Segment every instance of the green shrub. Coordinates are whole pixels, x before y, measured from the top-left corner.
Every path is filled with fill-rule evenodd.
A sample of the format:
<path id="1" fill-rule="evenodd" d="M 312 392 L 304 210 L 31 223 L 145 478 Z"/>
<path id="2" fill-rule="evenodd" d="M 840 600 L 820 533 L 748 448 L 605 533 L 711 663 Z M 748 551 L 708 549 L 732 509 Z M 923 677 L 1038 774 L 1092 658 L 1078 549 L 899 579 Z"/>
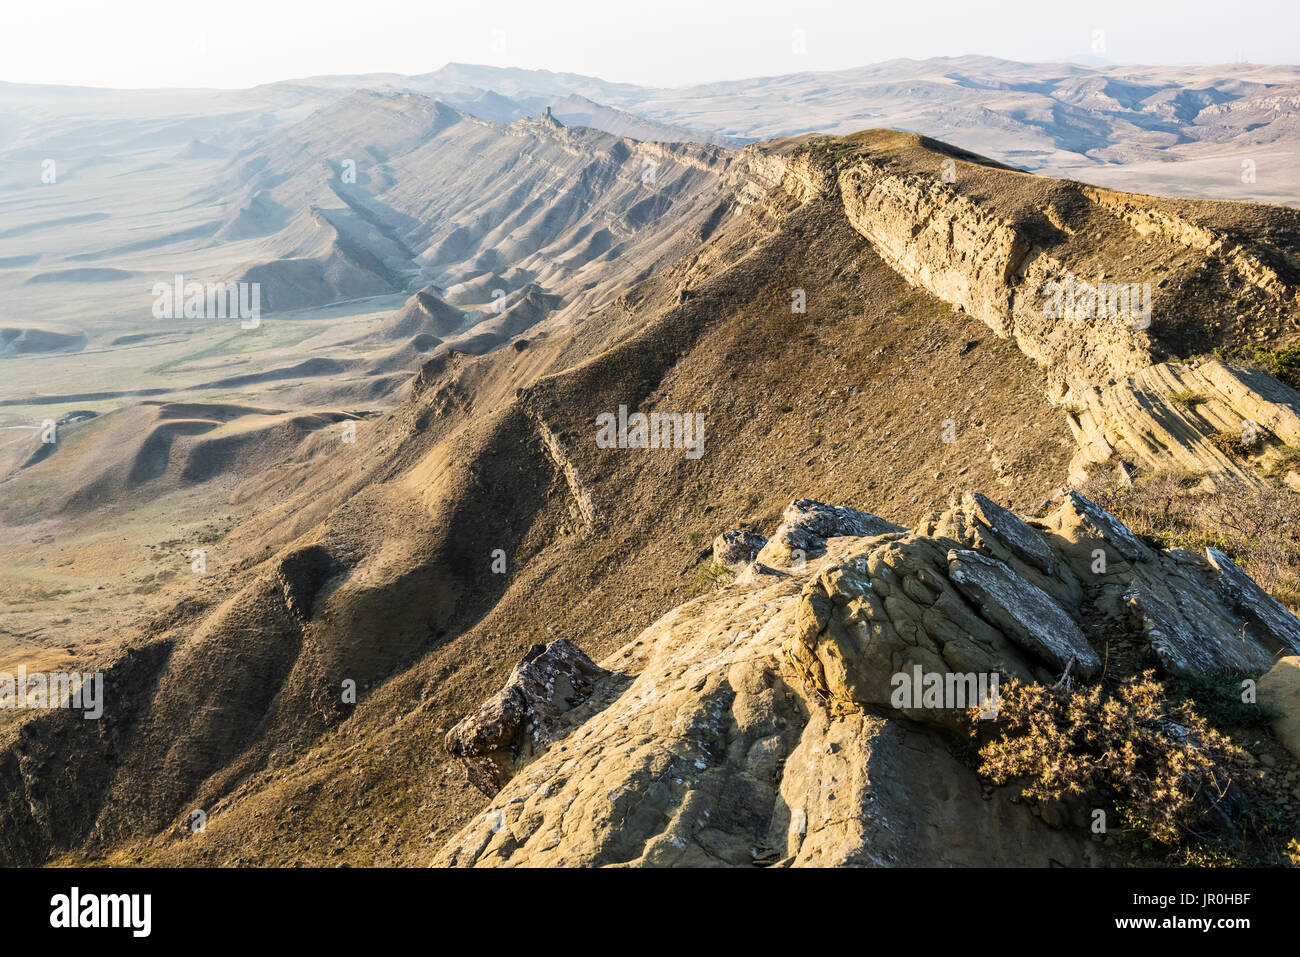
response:
<path id="1" fill-rule="evenodd" d="M 1265 372 L 1294 389 L 1300 390 L 1300 344 L 1278 349 L 1255 345 L 1251 345 L 1229 352 L 1216 349 L 1216 354 L 1223 358 L 1241 360 Z"/>
<path id="2" fill-rule="evenodd" d="M 826 167 L 837 168 L 848 159 L 860 152 L 858 145 L 850 141 L 834 138 L 825 138 L 811 141 L 798 147 L 794 151 L 794 155 L 806 155 L 814 161 Z"/>
<path id="3" fill-rule="evenodd" d="M 696 596 L 709 593 L 720 589 L 734 580 L 736 574 L 718 559 L 713 559 L 707 563 L 696 568 L 693 581 L 692 595 Z"/>
<path id="4" fill-rule="evenodd" d="M 1223 671 L 1209 674 L 1188 673 L 1174 680 L 1174 693 L 1215 726 L 1252 727 L 1267 723 L 1278 715 L 1259 703 L 1242 702 L 1243 682 L 1248 679 L 1256 679 L 1260 676 L 1237 671 Z"/>

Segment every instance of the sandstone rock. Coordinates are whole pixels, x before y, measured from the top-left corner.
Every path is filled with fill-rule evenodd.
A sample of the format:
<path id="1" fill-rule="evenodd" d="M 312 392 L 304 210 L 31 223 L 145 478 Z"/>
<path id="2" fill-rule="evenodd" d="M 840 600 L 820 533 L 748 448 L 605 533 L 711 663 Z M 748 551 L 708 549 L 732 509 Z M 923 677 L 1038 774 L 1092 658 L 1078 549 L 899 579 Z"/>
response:
<path id="1" fill-rule="evenodd" d="M 1075 542 L 1103 547 L 1108 546 L 1126 561 L 1133 563 L 1151 560 L 1151 550 L 1141 542 L 1133 532 L 1117 518 L 1076 491 L 1070 490 L 1053 524 Z M 1091 574 L 1091 563 L 1087 566 Z"/>
<path id="2" fill-rule="evenodd" d="M 847 507 L 827 505 L 810 499 L 797 499 L 787 506 L 783 513 L 782 523 L 757 556 L 758 563 L 779 569 L 785 569 L 800 559 L 806 560 L 824 555 L 826 539 L 849 536 L 861 537 L 903 533 L 906 529 L 871 514 Z"/>
<path id="3" fill-rule="evenodd" d="M 1001 795 L 985 801 L 978 779 L 949 752 L 948 742 L 925 728 L 858 711 L 837 717 L 786 679 L 781 644 L 794 626 L 804 582 L 795 577 L 765 577 L 746 588 L 697 599 L 667 614 L 636 639 L 650 649 L 642 671 L 618 698 L 567 735 L 564 752 L 553 746 L 517 773 L 483 811 L 439 851 L 434 866 L 837 866 L 1045 866 L 1052 859 L 1077 867 L 1105 862 L 1091 842 L 1047 827 Z M 849 556 L 835 553 L 808 564 L 810 576 Z M 624 661 L 620 650 L 607 663 Z"/>
<path id="4" fill-rule="evenodd" d="M 476 711 L 448 731 L 444 739 L 445 749 L 462 760 L 470 782 L 491 797 L 512 777 L 516 761 L 547 741 L 558 725 L 558 718 L 588 696 L 593 684 L 609 674 L 570 642 L 560 639 L 547 646 L 534 645 L 512 672 L 503 688 Z"/>
<path id="5" fill-rule="evenodd" d="M 763 536 L 749 530 L 738 529 L 723 532 L 714 539 L 712 547 L 714 559 L 734 571 L 739 571 L 752 563 L 767 541 Z"/>
<path id="6" fill-rule="evenodd" d="M 1123 597 L 1139 616 L 1139 623 L 1149 643 L 1166 669 L 1172 673 L 1179 674 L 1190 671 L 1203 673 L 1213 670 L 1216 660 L 1201 640 L 1201 633 L 1174 608 L 1160 598 L 1141 581 L 1135 580 L 1129 586 Z"/>
<path id="7" fill-rule="evenodd" d="M 1037 567 L 1047 575 L 1056 574 L 1056 560 L 1050 548 L 1040 533 L 1031 527 L 1009 510 L 998 505 L 980 493 L 967 493 L 962 499 L 967 513 L 976 519 L 1000 542 L 1025 561 Z"/>
<path id="8" fill-rule="evenodd" d="M 1175 362 L 1156 364 L 1101 387 L 1080 385 L 1063 400 L 1073 409 L 1069 423 L 1080 448 L 1069 469 L 1072 481 L 1083 482 L 1089 463 L 1111 463 L 1132 473 L 1130 462 L 1147 471 L 1174 468 L 1205 475 L 1207 483 L 1262 481 L 1253 466 L 1226 454 L 1213 442 L 1217 432 L 1238 434 L 1250 422 L 1258 433 L 1291 448 L 1300 447 L 1300 393 L 1260 372 L 1246 367 L 1209 360 L 1198 365 Z"/>
<path id="9" fill-rule="evenodd" d="M 1027 233 L 1024 219 L 999 204 L 979 201 L 961 190 L 901 164 L 864 158 L 839 172 L 838 184 L 846 218 L 906 280 L 979 320 L 1048 370 L 1053 379 L 1048 396 L 1066 407 L 1079 451 L 1071 465 L 1071 481 L 1082 483 L 1088 463 L 1113 463 L 1127 480 L 1133 474 L 1129 462 L 1146 469 L 1168 468 L 1172 464 L 1217 478 L 1259 480 L 1253 472 L 1222 453 L 1210 439 L 1217 430 L 1238 431 L 1245 419 L 1258 424 L 1290 447 L 1300 447 L 1300 395 L 1260 372 L 1211 360 L 1195 367 L 1179 362 L 1159 363 L 1148 323 L 1133 321 L 1138 308 L 1101 309 L 1100 314 L 1048 308 L 1047 289 L 1074 282 L 1086 249 L 1069 242 L 1042 247 Z M 1273 269 L 1226 235 L 1189 222 L 1137 195 L 1079 186 L 1078 201 L 1097 204 L 1128 224 L 1137 234 L 1150 235 L 1196 248 L 1281 308 L 1288 309 L 1295 293 Z M 1178 397 L 1192 394 L 1200 400 L 1194 410 Z"/>
<path id="10" fill-rule="evenodd" d="M 1300 655 L 1300 621 L 1279 602 L 1261 588 L 1228 557 L 1216 549 L 1206 548 L 1206 556 L 1220 574 L 1216 584 L 1222 597 L 1232 606 L 1248 617 L 1261 633 L 1260 637 L 1270 644 L 1270 651 Z"/>
<path id="11" fill-rule="evenodd" d="M 1300 760 L 1300 656 L 1289 656 L 1279 660 L 1273 668 L 1260 678 L 1258 685 L 1258 704 L 1280 713 L 1279 717 L 1272 723 L 1273 732 L 1290 753 Z"/>
<path id="12" fill-rule="evenodd" d="M 978 606 L 983 617 L 1006 634 L 1011 640 L 1063 670 L 1071 660 L 1075 660 L 1075 673 L 1085 677 L 1095 675 L 1101 666 L 1101 661 L 1076 624 L 1050 596 L 1017 574 L 1003 563 L 974 551 L 953 551 L 948 556 L 950 577 L 960 590 Z"/>

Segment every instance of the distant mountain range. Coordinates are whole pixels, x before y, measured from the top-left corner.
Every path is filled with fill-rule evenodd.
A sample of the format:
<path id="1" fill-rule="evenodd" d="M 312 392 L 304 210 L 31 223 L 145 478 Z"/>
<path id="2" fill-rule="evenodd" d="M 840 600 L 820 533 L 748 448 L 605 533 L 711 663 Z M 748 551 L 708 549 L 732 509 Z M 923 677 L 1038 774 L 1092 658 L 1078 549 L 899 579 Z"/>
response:
<path id="1" fill-rule="evenodd" d="M 815 132 L 843 134 L 871 126 L 920 132 L 1025 169 L 1082 179 L 1101 185 L 1174 194 L 1295 203 L 1298 179 L 1288 158 L 1300 128 L 1300 67 L 1246 64 L 1182 67 L 1025 63 L 980 56 L 920 60 L 898 59 L 847 70 L 754 78 L 670 89 L 611 82 L 578 74 L 454 63 L 424 75 L 360 74 L 287 80 L 240 91 L 182 90 L 119 91 L 0 84 L 0 153 L 58 146 L 75 149 L 88 133 L 102 146 L 116 135 L 125 147 L 170 137 L 231 146 L 229 139 L 294 120 L 352 90 L 410 91 L 432 97 L 478 118 L 502 122 L 539 115 L 548 105 L 559 120 L 641 140 L 688 141 L 733 146 L 750 141 Z"/>

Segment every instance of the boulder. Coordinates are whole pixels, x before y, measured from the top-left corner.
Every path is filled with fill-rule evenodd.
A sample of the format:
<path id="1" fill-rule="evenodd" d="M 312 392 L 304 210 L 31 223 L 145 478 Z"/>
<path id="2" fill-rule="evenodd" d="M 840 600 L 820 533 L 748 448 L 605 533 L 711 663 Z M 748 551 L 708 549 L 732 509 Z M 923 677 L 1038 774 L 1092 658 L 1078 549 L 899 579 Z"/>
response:
<path id="1" fill-rule="evenodd" d="M 1258 682 L 1258 701 L 1260 705 L 1278 713 L 1279 717 L 1274 720 L 1272 728 L 1277 738 L 1295 758 L 1300 759 L 1300 656 L 1289 656 L 1281 659 Z"/>
<path id="2" fill-rule="evenodd" d="M 809 499 L 798 499 L 791 502 L 783 512 L 781 524 L 768 542 L 763 546 L 756 559 L 760 564 L 773 568 L 784 570 L 802 560 L 819 557 L 825 553 L 827 539 L 838 537 L 870 537 L 907 532 L 905 528 L 866 512 L 842 506 L 832 506 Z"/>
<path id="3" fill-rule="evenodd" d="M 739 572 L 752 563 L 767 541 L 763 536 L 749 530 L 737 529 L 723 532 L 714 539 L 712 547 L 714 559 L 734 571 Z"/>
<path id="4" fill-rule="evenodd" d="M 547 646 L 534 644 L 499 691 L 447 732 L 443 745 L 464 764 L 469 782 L 491 797 L 513 776 L 517 763 L 547 743 L 559 726 L 559 717 L 589 697 L 594 684 L 609 674 L 569 641 L 560 639 Z"/>

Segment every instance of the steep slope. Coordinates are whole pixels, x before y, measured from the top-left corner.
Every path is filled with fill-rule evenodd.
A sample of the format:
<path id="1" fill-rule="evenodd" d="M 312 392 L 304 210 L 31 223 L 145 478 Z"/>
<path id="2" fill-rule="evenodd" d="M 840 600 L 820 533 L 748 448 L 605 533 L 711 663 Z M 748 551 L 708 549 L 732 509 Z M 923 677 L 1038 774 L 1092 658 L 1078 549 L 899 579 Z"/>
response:
<path id="1" fill-rule="evenodd" d="M 642 143 L 588 129 L 565 127 L 549 115 L 506 125 L 481 121 L 421 95 L 358 92 L 271 136 L 236 159 L 230 181 L 218 187 L 213 195 L 235 194 L 227 236 L 249 217 L 273 225 L 274 216 L 252 210 L 308 210 L 250 245 L 248 254 L 269 260 L 240 272 L 240 280 L 261 283 L 264 306 L 278 312 L 435 284 L 470 294 L 451 299 L 456 306 L 485 308 L 531 282 L 573 309 L 582 310 L 686 251 L 681 237 L 718 218 L 716 192 L 733 155 L 712 147 Z M 337 152 L 340 141 L 351 144 L 345 155 Z"/>

